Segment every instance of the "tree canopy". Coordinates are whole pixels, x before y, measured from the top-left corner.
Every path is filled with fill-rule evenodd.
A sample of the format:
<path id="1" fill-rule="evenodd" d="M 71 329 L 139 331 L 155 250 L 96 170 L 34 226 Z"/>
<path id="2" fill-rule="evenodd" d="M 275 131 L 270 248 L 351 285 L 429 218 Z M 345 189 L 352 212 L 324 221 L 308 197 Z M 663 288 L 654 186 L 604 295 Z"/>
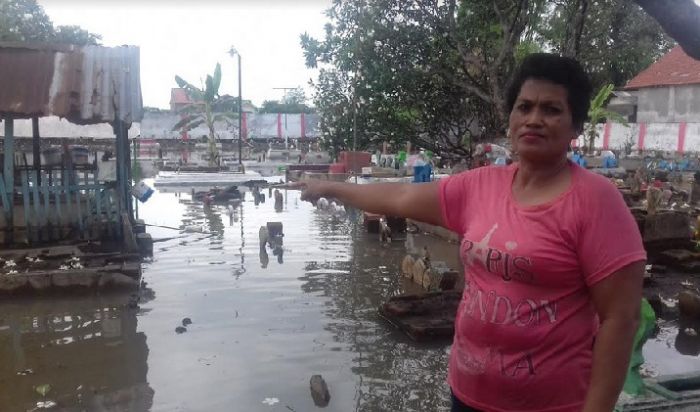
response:
<path id="1" fill-rule="evenodd" d="M 289 114 L 304 113 L 313 113 L 314 109 L 306 104 L 308 100 L 303 89 L 299 87 L 288 91 L 282 100 L 267 100 L 263 102 L 259 111 L 261 113 L 285 113 Z"/>
<path id="2" fill-rule="evenodd" d="M 445 156 L 470 156 L 472 143 L 480 139 L 504 138 L 507 119 L 503 98 L 507 83 L 517 62 L 528 53 L 544 50 L 557 52 L 578 58 L 590 73 L 596 88 L 609 84 L 620 86 L 666 51 L 672 44 L 655 21 L 635 4 L 625 0 L 584 0 L 562 1 L 528 0 L 334 0 L 328 12 L 324 39 L 316 39 L 304 33 L 300 38 L 308 67 L 319 67 L 319 76 L 314 82 L 314 104 L 321 117 L 321 131 L 325 145 L 334 150 L 352 147 L 354 139 L 361 150 L 384 141 L 399 143 L 409 141 Z"/>
<path id="3" fill-rule="evenodd" d="M 77 26 L 54 26 L 48 15 L 36 0 L 0 0 L 0 41 L 55 42 L 82 45 L 92 45 L 99 44 L 101 36 L 87 31 Z"/>

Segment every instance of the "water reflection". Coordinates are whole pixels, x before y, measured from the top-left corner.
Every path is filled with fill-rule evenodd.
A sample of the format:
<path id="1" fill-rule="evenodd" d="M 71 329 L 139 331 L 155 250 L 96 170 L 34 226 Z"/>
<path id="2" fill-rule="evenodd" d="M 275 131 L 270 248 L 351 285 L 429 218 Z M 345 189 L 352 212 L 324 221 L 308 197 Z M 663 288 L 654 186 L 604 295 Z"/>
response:
<path id="1" fill-rule="evenodd" d="M 321 241 L 332 242 L 344 233 L 355 239 L 351 244 L 351 260 L 325 264 L 321 262 L 307 262 L 301 287 L 304 292 L 316 294 L 321 293 L 331 299 L 333 304 L 328 306 L 324 314 L 329 319 L 325 328 L 344 349 L 354 354 L 351 369 L 358 377 L 356 388 L 354 409 L 358 411 L 386 411 L 393 410 L 414 411 L 437 410 L 448 405 L 448 388 L 446 384 L 447 345 L 427 345 L 414 343 L 388 325 L 378 315 L 377 308 L 390 297 L 412 288 L 395 272 L 405 251 L 402 241 L 397 241 L 386 247 L 380 246 L 376 236 L 366 234 L 362 228 L 326 215 L 319 215 L 315 222 L 318 227 Z"/>
<path id="2" fill-rule="evenodd" d="M 137 332 L 137 311 L 127 294 L 79 299 L 52 299 L 50 304 L 37 300 L 15 299 L 0 303 L 0 388 L 14 388 L 0 391 L 0 411 L 33 410 L 38 401 L 50 400 L 56 402 L 59 410 L 148 411 L 153 404 L 154 393 L 147 381 L 149 351 L 145 334 Z M 49 384 L 49 390 L 44 399 L 34 388 Z"/>

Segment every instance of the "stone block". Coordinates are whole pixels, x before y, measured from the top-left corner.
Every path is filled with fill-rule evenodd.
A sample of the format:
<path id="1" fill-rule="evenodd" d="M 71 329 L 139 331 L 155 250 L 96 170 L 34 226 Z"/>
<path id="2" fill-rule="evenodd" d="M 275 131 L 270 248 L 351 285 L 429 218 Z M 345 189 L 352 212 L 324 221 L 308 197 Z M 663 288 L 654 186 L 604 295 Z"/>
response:
<path id="1" fill-rule="evenodd" d="M 689 214 L 683 212 L 665 211 L 653 215 L 647 216 L 645 222 L 644 227 L 643 238 L 644 242 L 656 242 L 674 240 L 690 240 L 692 235 L 691 227 L 691 219 Z"/>
<path id="2" fill-rule="evenodd" d="M 54 272 L 51 277 L 52 285 L 58 287 L 80 287 L 91 288 L 96 284 L 98 276 L 97 272 L 93 270 L 73 270 L 69 271 Z"/>
<path id="3" fill-rule="evenodd" d="M 425 272 L 427 268 L 423 260 L 421 259 L 417 259 L 414 264 L 412 273 L 413 275 L 412 277 L 414 282 L 420 285 L 424 284 L 423 283 L 423 277 Z"/>
<path id="4" fill-rule="evenodd" d="M 51 274 L 47 273 L 45 274 L 37 274 L 27 275 L 28 283 L 34 290 L 41 291 L 47 290 L 51 287 L 52 283 L 52 278 Z"/>
<path id="5" fill-rule="evenodd" d="M 134 234 L 138 235 L 139 234 L 146 233 L 146 227 L 145 223 L 143 219 L 137 219 L 133 227 Z"/>
<path id="6" fill-rule="evenodd" d="M 121 265 L 121 266 L 118 272 L 135 277 L 139 277 L 141 269 L 141 264 L 138 262 L 126 262 Z"/>
<path id="7" fill-rule="evenodd" d="M 415 264 L 415 261 L 412 256 L 407 254 L 402 261 L 401 271 L 402 271 L 403 276 L 408 277 L 412 277 L 414 264 Z"/>
<path id="8" fill-rule="evenodd" d="M 679 293 L 678 307 L 681 315 L 689 318 L 696 319 L 700 318 L 700 295 L 694 292 L 690 291 L 683 291 Z"/>
<path id="9" fill-rule="evenodd" d="M 140 251 L 144 255 L 149 256 L 153 256 L 153 240 L 150 234 L 146 233 L 140 233 L 136 235 L 136 241 Z"/>
<path id="10" fill-rule="evenodd" d="M 313 375 L 310 380 L 310 387 L 311 395 L 315 405 L 318 407 L 325 407 L 329 404 L 330 400 L 330 395 L 327 384 L 321 375 Z"/>
<path id="11" fill-rule="evenodd" d="M 99 289 L 114 288 L 118 288 L 135 289 L 139 287 L 139 282 L 135 279 L 126 275 L 119 273 L 106 273 L 101 275 L 98 284 Z"/>
<path id="12" fill-rule="evenodd" d="M 670 249 L 672 250 L 667 250 L 660 253 L 658 259 L 661 262 L 665 264 L 677 267 L 696 258 L 696 254 L 695 253 L 685 249 Z"/>
<path id="13" fill-rule="evenodd" d="M 24 288 L 27 284 L 27 276 L 23 275 L 0 275 L 0 292 L 12 292 L 19 289 Z"/>

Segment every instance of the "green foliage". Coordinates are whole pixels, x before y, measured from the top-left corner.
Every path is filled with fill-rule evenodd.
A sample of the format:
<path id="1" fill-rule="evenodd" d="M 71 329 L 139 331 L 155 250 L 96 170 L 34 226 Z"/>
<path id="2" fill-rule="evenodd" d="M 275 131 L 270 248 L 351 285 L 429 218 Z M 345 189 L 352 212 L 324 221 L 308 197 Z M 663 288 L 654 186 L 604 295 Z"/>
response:
<path id="1" fill-rule="evenodd" d="M 469 156 L 471 146 L 480 140 L 504 137 L 508 119 L 503 100 L 507 83 L 516 64 L 532 52 L 554 50 L 570 54 L 571 47 L 579 45 L 578 57 L 592 75 L 596 88 L 609 84 L 622 85 L 668 48 L 669 42 L 655 23 L 635 5 L 625 0 L 584 0 L 550 2 L 542 0 L 444 0 L 334 0 L 327 13 L 324 39 L 316 39 L 306 34 L 300 35 L 307 66 L 320 68 L 318 77 L 314 82 L 314 105 L 321 118 L 321 129 L 324 145 L 334 151 L 352 147 L 356 137 L 358 149 L 367 149 L 385 140 L 401 145 L 408 141 L 444 156 Z"/>
<path id="2" fill-rule="evenodd" d="M 101 40 L 101 36 L 90 32 L 74 25 L 63 25 L 61 26 L 57 26 L 55 30 L 54 41 L 58 43 L 64 43 L 82 45 L 99 45 Z"/>
<path id="3" fill-rule="evenodd" d="M 301 87 L 291 90 L 287 93 L 286 93 L 282 101 L 276 100 L 268 100 L 264 101 L 259 110 L 260 113 L 286 113 L 290 114 L 307 113 L 314 113 L 314 109 L 306 104 L 308 100 L 303 89 Z"/>
<path id="4" fill-rule="evenodd" d="M 597 136 L 596 125 L 604 120 L 620 123 L 628 127 L 628 122 L 624 117 L 617 113 L 606 109 L 606 105 L 614 88 L 613 84 L 609 84 L 602 87 L 593 99 L 592 99 L 588 113 L 589 121 L 586 132 L 588 149 L 590 154 L 593 150 L 594 146 L 594 142 Z"/>
<path id="5" fill-rule="evenodd" d="M 60 26 L 54 27 L 52 22 L 41 6 L 34 0 L 0 0 L 0 41 L 54 42 L 75 44 L 79 45 L 98 44 L 102 37 L 75 26 Z"/>
<path id="6" fill-rule="evenodd" d="M 219 90 L 222 76 L 220 63 L 217 63 L 212 75 L 207 75 L 204 88 L 200 89 L 176 75 L 175 80 L 178 86 L 186 91 L 193 103 L 180 109 L 181 120 L 173 126 L 172 130 L 180 130 L 189 131 L 205 124 L 208 129 L 208 138 L 207 136 L 209 161 L 210 166 L 220 166 L 220 156 L 216 143 L 215 123 L 224 123 L 231 124 L 233 120 L 238 118 L 238 113 L 231 111 L 220 111 L 225 108 L 238 107 L 231 103 L 234 99 L 230 96 L 219 96 Z"/>
<path id="7" fill-rule="evenodd" d="M 580 49 L 577 54 L 569 53 L 581 61 L 591 76 L 595 89 L 611 84 L 617 87 L 622 86 L 629 80 L 656 60 L 673 46 L 673 42 L 658 25 L 656 21 L 633 2 L 626 0 L 597 0 L 593 2 L 587 0 L 588 5 L 580 40 Z M 571 15 L 574 11 L 572 7 L 577 1 L 557 2 L 546 17 L 540 32 L 544 41 L 549 42 L 555 51 L 567 53 L 567 29 L 571 24 Z"/>
<path id="8" fill-rule="evenodd" d="M 653 335 L 656 325 L 656 315 L 651 305 L 646 299 L 642 299 L 640 311 L 640 323 L 634 338 L 633 350 L 627 375 L 623 389 L 624 392 L 631 395 L 640 395 L 644 393 L 645 388 L 643 380 L 638 370 L 644 362 L 643 351 L 642 353 L 644 343 Z"/>

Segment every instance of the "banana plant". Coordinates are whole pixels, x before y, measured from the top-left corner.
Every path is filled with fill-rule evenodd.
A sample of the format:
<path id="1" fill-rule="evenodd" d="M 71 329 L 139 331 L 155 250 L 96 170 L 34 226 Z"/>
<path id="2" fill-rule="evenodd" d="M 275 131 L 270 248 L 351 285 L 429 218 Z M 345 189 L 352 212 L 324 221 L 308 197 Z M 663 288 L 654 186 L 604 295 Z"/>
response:
<path id="1" fill-rule="evenodd" d="M 627 127 L 629 126 L 627 120 L 620 114 L 605 108 L 608 99 L 614 88 L 613 84 L 609 84 L 602 87 L 593 99 L 592 99 L 588 113 L 589 121 L 585 132 L 588 148 L 588 152 L 592 153 L 594 149 L 594 143 L 598 134 L 595 126 L 604 119 L 614 122 L 620 123 Z"/>
<path id="2" fill-rule="evenodd" d="M 175 80 L 178 86 L 186 91 L 192 102 L 180 110 L 181 120 L 173 126 L 172 130 L 190 131 L 203 124 L 208 127 L 208 153 L 210 166 L 220 166 L 221 158 L 216 144 L 215 123 L 222 122 L 230 125 L 234 119 L 237 119 L 237 113 L 228 111 L 220 112 L 215 112 L 215 108 L 227 107 L 230 99 L 219 96 L 219 90 L 221 82 L 221 67 L 218 62 L 212 75 L 207 75 L 203 89 L 195 86 L 176 75 Z"/>

